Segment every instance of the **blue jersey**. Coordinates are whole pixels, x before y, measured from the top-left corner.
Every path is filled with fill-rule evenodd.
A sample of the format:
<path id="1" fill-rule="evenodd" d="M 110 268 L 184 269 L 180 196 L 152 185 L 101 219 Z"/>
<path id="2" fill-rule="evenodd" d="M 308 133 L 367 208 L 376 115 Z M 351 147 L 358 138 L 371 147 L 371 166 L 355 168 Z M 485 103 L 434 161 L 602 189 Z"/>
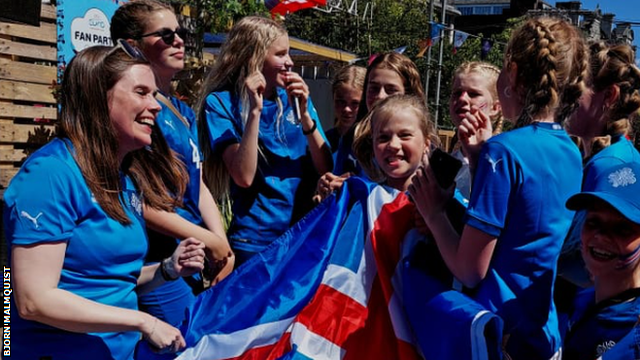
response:
<path id="1" fill-rule="evenodd" d="M 73 147 L 69 140 L 54 139 L 29 157 L 11 183 L 4 195 L 5 206 L 4 217 L 6 237 L 9 247 L 17 245 L 26 246 L 65 241 L 67 246 L 58 288 L 99 303 L 133 310 L 137 310 L 136 284 L 147 248 L 147 242 L 142 215 L 142 202 L 131 181 L 123 177 L 122 203 L 132 224 L 123 225 L 106 214 L 94 198 L 73 156 Z M 21 319 L 13 305 L 12 330 L 12 356 L 22 359 L 38 359 L 50 356 L 54 359 L 83 359 L 90 355 L 91 359 L 132 359 L 135 346 L 140 337 L 139 332 L 119 332 L 82 334 L 69 332 L 36 322 Z"/>
<path id="2" fill-rule="evenodd" d="M 479 285 L 474 296 L 476 300 L 503 318 L 505 322 L 505 333 L 511 334 L 506 349 L 514 359 L 549 359 L 561 347 L 557 316 L 552 294 L 558 256 L 573 214 L 565 208 L 566 199 L 580 190 L 582 169 L 580 152 L 559 124 L 551 123 L 535 123 L 494 137 L 483 146 L 478 163 L 467 213 L 467 224 L 497 238 L 496 246 L 486 277 Z"/>
<path id="3" fill-rule="evenodd" d="M 598 304 L 595 303 L 595 295 L 593 287 L 580 292 L 575 301 L 575 310 L 571 318 L 563 352 L 563 360 L 596 359 L 610 349 L 630 332 L 637 322 L 640 311 L 640 298 L 635 296 L 640 294 L 640 289 L 631 289 L 626 292 L 632 296 L 606 300 Z"/>
<path id="4" fill-rule="evenodd" d="M 231 191 L 233 219 L 227 234 L 234 249 L 251 252 L 258 252 L 287 230 L 304 212 L 297 208 L 301 203 L 310 202 L 317 183 L 318 176 L 309 153 L 307 139 L 302 133 L 301 125 L 296 125 L 286 92 L 278 87 L 277 93 L 283 108 L 281 114 L 276 102 L 265 99 L 259 125 L 259 144 L 258 165 L 253 184 L 248 188 L 241 188 L 232 182 Z M 214 92 L 206 98 L 205 111 L 213 156 L 221 157 L 227 146 L 241 142 L 243 131 L 241 116 L 241 105 L 239 99 L 228 92 Z M 310 116 L 314 119 L 321 134 L 325 136 L 315 108 L 309 98 L 308 109 Z M 300 186 L 309 186 L 309 193 L 298 194 Z"/>
<path id="5" fill-rule="evenodd" d="M 160 101 L 162 108 L 157 117 L 156 122 L 171 149 L 177 152 L 181 161 L 185 164 L 189 177 L 189 181 L 183 199 L 183 208 L 176 208 L 176 212 L 184 218 L 195 224 L 202 225 L 202 219 L 199 208 L 200 184 L 201 154 L 199 149 L 197 128 L 194 112 L 190 107 L 174 97 L 167 97 L 178 111 L 188 123 L 188 125 L 178 118 L 175 113 Z"/>
<path id="6" fill-rule="evenodd" d="M 569 280 L 584 287 L 591 283 L 590 277 L 586 269 L 580 252 L 581 246 L 581 233 L 586 217 L 586 210 L 580 210 L 576 212 L 564 245 L 559 263 L 559 274 Z M 612 144 L 596 154 L 585 164 L 583 174 L 583 189 L 589 189 L 593 188 L 592 183 L 597 176 L 605 169 L 615 165 L 634 162 L 640 162 L 640 154 L 630 141 L 622 136 L 617 136 L 612 139 Z"/>

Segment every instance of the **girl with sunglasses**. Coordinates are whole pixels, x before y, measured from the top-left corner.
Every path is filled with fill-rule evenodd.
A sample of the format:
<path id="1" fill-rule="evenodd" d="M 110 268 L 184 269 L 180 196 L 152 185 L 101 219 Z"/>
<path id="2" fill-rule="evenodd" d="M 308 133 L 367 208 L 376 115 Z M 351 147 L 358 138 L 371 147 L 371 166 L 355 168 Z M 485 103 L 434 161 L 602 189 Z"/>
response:
<path id="1" fill-rule="evenodd" d="M 161 106 L 156 122 L 171 149 L 177 153 L 184 164 L 189 175 L 186 190 L 182 199 L 182 206 L 171 212 L 145 208 L 144 215 L 149 236 L 149 251 L 146 259 L 147 263 L 156 263 L 174 250 L 180 240 L 190 237 L 198 238 L 205 243 L 207 258 L 212 269 L 219 271 L 213 280 L 213 284 L 225 277 L 233 267 L 233 255 L 228 244 L 216 202 L 202 180 L 201 171 L 201 159 L 194 113 L 188 106 L 171 94 L 171 82 L 175 74 L 184 69 L 185 43 L 187 32 L 181 28 L 171 7 L 155 0 L 135 0 L 123 4 L 112 17 L 111 34 L 113 40 L 123 39 L 133 47 L 139 49 L 152 66 L 159 92 L 157 96 Z M 202 285 L 196 281 L 193 289 L 182 279 L 168 283 L 140 298 L 140 308 L 174 325 L 180 324 L 184 316 L 184 309 L 195 299 L 193 291 L 199 291 Z"/>
<path id="2" fill-rule="evenodd" d="M 78 53 L 65 70 L 62 85 L 61 110 L 58 136 L 28 158 L 4 194 L 4 215 L 5 233 L 9 249 L 14 289 L 11 306 L 12 356 L 18 359 L 61 359 L 132 360 L 135 348 L 142 335 L 151 345 L 165 352 L 176 352 L 186 345 L 178 328 L 138 310 L 137 296 L 169 280 L 199 272 L 203 269 L 204 245 L 193 237 L 183 241 L 170 256 L 159 264 L 142 266 L 147 247 L 142 207 L 170 211 L 178 203 L 185 186 L 185 172 L 180 162 L 172 153 L 158 130 L 156 119 L 160 107 L 154 96 L 156 89 L 153 73 L 147 61 L 129 56 L 119 47 L 93 46 Z"/>

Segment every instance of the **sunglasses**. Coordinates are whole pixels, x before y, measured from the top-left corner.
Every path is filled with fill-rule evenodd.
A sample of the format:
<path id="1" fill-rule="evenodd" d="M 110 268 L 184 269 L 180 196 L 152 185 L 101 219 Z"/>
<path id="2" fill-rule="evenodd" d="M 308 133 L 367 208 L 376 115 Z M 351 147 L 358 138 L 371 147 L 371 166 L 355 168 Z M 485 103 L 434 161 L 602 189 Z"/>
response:
<path id="1" fill-rule="evenodd" d="M 170 45 L 174 42 L 176 33 L 182 40 L 185 40 L 189 34 L 188 29 L 180 27 L 175 30 L 171 30 L 167 28 L 162 29 L 154 32 L 142 35 L 139 37 L 142 38 L 152 36 L 159 36 L 166 45 Z"/>
<path id="2" fill-rule="evenodd" d="M 119 49 L 123 50 L 128 56 L 134 59 L 145 61 L 147 61 L 147 60 L 141 51 L 137 48 L 131 45 L 126 41 L 122 39 L 118 39 L 116 45 L 111 52 L 113 52 Z"/>

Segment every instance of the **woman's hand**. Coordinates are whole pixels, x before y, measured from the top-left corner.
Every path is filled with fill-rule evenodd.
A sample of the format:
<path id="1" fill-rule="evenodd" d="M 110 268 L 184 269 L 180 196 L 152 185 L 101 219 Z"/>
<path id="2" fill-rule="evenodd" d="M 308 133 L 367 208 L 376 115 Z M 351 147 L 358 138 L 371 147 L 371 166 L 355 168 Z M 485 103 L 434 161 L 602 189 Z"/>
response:
<path id="1" fill-rule="evenodd" d="M 265 90 L 266 84 L 266 80 L 261 72 L 254 72 L 245 79 L 245 86 L 248 91 L 249 97 L 249 107 L 251 111 L 255 111 L 258 115 L 261 113 L 263 106 L 263 94 Z"/>
<path id="2" fill-rule="evenodd" d="M 165 268 L 169 276 L 173 278 L 188 276 L 201 272 L 204 268 L 204 264 L 205 254 L 204 250 L 205 246 L 203 242 L 195 238 L 191 237 L 180 242 L 171 257 L 167 261 L 169 262 Z"/>
<path id="3" fill-rule="evenodd" d="M 429 159 L 428 154 L 423 154 L 423 166 L 418 169 L 412 179 L 412 183 L 409 186 L 408 190 L 420 214 L 425 221 L 428 227 L 430 223 L 430 219 L 437 215 L 444 214 L 447 202 L 451 199 L 455 190 L 455 183 L 451 185 L 448 189 L 441 188 L 436 179 L 432 169 L 429 164 Z"/>
<path id="4" fill-rule="evenodd" d="M 464 154 L 467 156 L 474 169 L 482 146 L 486 141 L 492 137 L 492 126 L 490 117 L 486 114 L 475 107 L 472 107 L 471 112 L 468 112 L 458 128 L 458 135 Z"/>
<path id="5" fill-rule="evenodd" d="M 329 196 L 336 190 L 342 187 L 344 181 L 352 175 L 351 173 L 347 172 L 342 175 L 338 176 L 330 172 L 328 172 L 319 178 L 317 185 L 316 194 L 313 198 L 314 203 L 320 203 Z"/>
<path id="6" fill-rule="evenodd" d="M 152 316 L 148 316 L 150 318 L 142 331 L 143 337 L 150 344 L 152 349 L 160 354 L 171 353 L 175 353 L 186 347 L 186 343 L 180 331 L 176 328 Z"/>

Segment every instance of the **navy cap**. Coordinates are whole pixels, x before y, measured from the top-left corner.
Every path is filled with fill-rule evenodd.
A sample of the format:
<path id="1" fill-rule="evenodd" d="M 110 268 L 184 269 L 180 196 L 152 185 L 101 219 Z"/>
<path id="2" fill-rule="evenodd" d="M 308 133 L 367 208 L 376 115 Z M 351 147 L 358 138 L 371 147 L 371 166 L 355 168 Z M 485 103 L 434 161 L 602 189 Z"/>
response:
<path id="1" fill-rule="evenodd" d="M 567 200 L 566 207 L 571 210 L 580 210 L 586 208 L 592 204 L 595 198 L 605 201 L 617 210 L 628 219 L 636 224 L 640 224 L 640 162 L 629 162 L 631 163 L 617 164 L 612 166 L 599 169 L 595 176 L 585 182 L 583 192 L 574 195 Z"/>

